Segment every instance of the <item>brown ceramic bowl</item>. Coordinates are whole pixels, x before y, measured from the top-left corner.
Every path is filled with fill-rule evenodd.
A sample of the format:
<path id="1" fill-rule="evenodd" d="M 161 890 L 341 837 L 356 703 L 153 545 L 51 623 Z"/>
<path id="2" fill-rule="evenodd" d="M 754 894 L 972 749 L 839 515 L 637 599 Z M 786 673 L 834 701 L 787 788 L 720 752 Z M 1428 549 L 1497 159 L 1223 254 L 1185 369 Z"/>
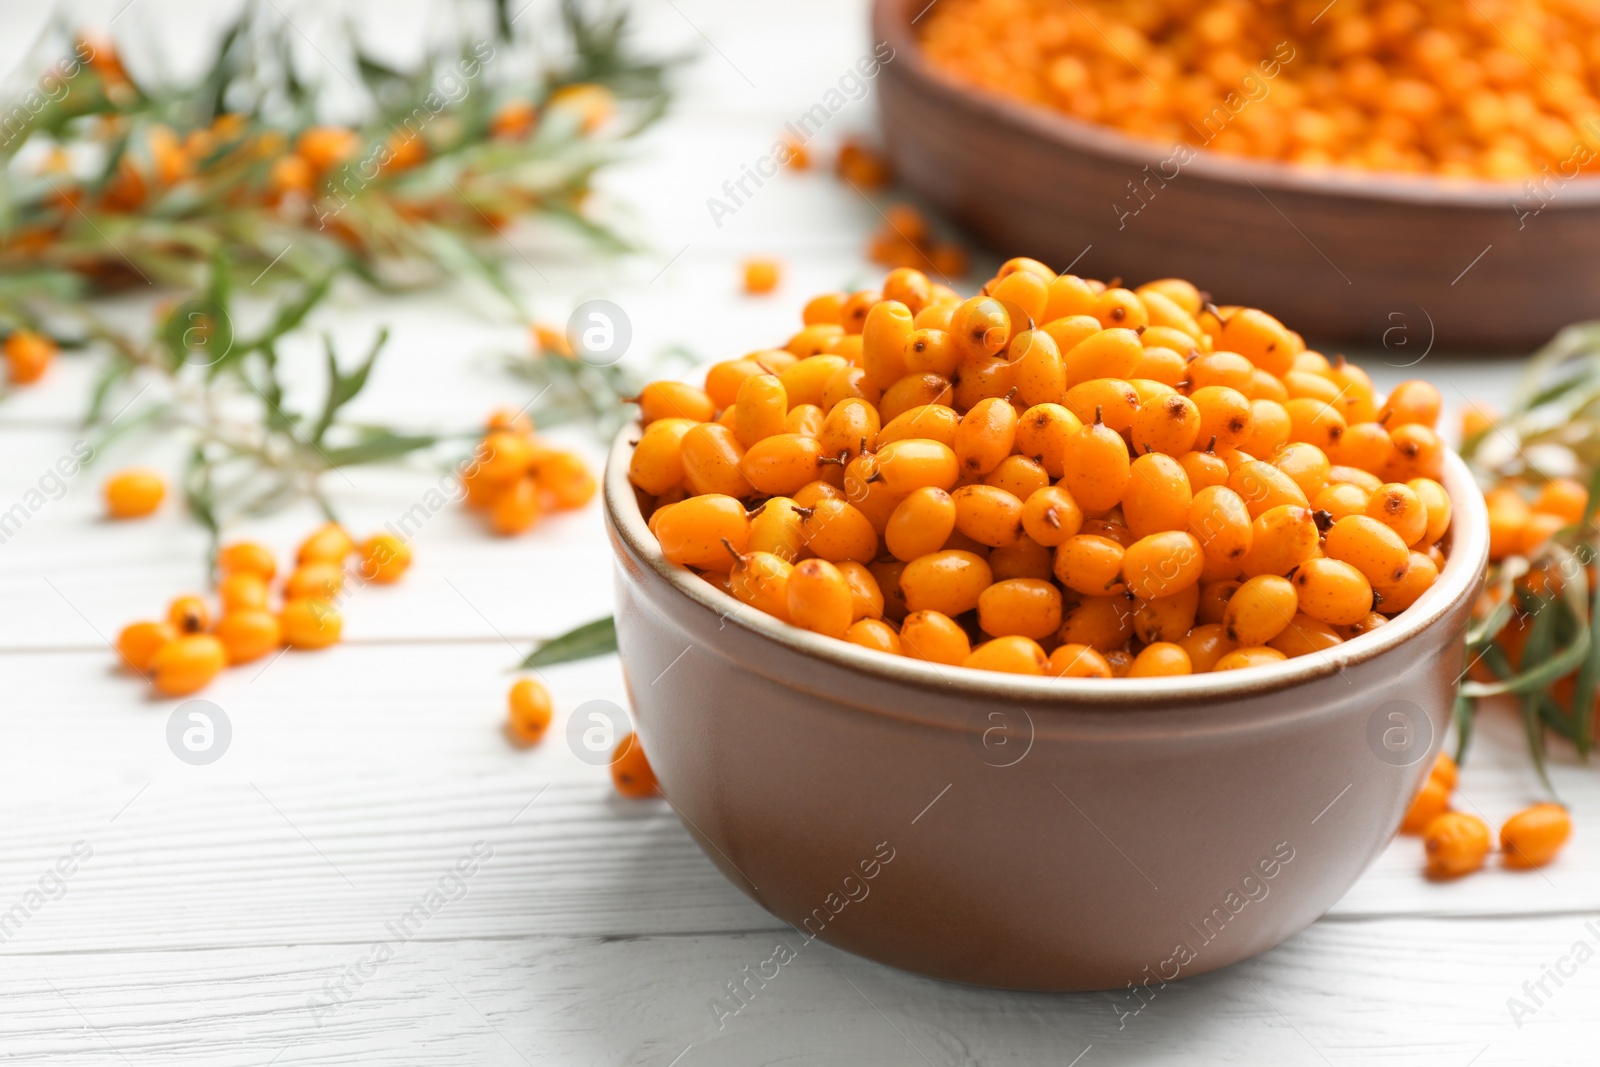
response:
<path id="1" fill-rule="evenodd" d="M 635 429 L 618 437 L 603 483 L 608 530 L 617 555 L 617 636 L 640 735 L 662 787 L 691 834 L 728 879 L 797 930 L 787 949 L 801 953 L 810 937 L 905 970 L 978 985 L 1035 990 L 1109 989 L 1209 971 L 1271 948 L 1324 914 L 1390 840 L 1440 744 L 1462 666 L 1463 635 L 1487 557 L 1487 517 L 1481 496 L 1459 458 L 1449 455 L 1444 482 L 1456 509 L 1447 564 L 1435 586 L 1393 622 L 1330 651 L 1263 668 L 1182 678 L 1093 680 L 1033 679 L 909 661 L 804 631 L 751 609 L 661 555 L 625 475 Z"/>
<path id="2" fill-rule="evenodd" d="M 1316 171 L 1204 152 L 1180 166 L 1171 146 L 1154 145 L 1049 110 L 956 84 L 934 70 L 919 49 L 911 22 L 928 0 L 876 0 L 872 34 L 896 50 L 877 77 L 885 136 L 900 181 L 995 248 L 1039 258 L 1059 270 L 1137 283 L 1172 275 L 1188 278 L 1225 303 L 1267 308 L 1311 337 L 1383 344 L 1398 358 L 1414 360 L 1433 345 L 1466 350 L 1526 351 L 1544 342 L 1563 326 L 1600 313 L 1600 178 L 1581 178 L 1548 186 L 1541 200 L 1516 183 L 1458 182 L 1334 170 Z M 1136 199 L 1129 182 L 1145 191 Z"/>

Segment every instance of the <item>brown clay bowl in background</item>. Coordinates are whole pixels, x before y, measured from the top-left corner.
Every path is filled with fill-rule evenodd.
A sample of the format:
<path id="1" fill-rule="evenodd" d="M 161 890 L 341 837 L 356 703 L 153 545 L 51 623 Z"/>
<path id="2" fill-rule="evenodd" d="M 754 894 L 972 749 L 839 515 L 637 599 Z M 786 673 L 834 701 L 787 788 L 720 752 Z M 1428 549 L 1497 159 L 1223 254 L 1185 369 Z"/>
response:
<path id="1" fill-rule="evenodd" d="M 1519 219 L 1518 213 L 1541 205 L 1518 183 L 1459 182 L 1297 167 L 1201 152 L 1188 164 L 1157 169 L 1175 148 L 1140 140 L 1048 110 L 956 84 L 938 73 L 920 51 L 911 23 L 927 0 L 877 0 L 873 14 L 874 41 L 888 41 L 895 53 L 877 76 L 884 135 L 900 181 L 994 248 L 1040 259 L 1056 269 L 1136 284 L 1163 276 L 1183 276 L 1210 292 L 1218 303 L 1265 307 L 1309 337 L 1380 344 L 1414 359 L 1433 345 L 1460 350 L 1528 351 L 1567 324 L 1600 315 L 1600 178 L 1578 178 L 1549 193 L 1539 214 Z M 1147 167 L 1172 179 L 1150 183 L 1142 210 L 1122 220 L 1112 205 L 1139 208 L 1128 183 L 1143 184 Z"/>
<path id="2" fill-rule="evenodd" d="M 730 881 L 798 931 L 784 942 L 800 953 L 809 937 L 911 972 L 986 986 L 1057 991 L 1103 989 L 1202 973 L 1269 949 L 1315 920 L 1346 891 L 1392 836 L 1443 738 L 1462 664 L 1463 637 L 1487 557 L 1487 517 L 1481 496 L 1459 458 L 1449 454 L 1444 481 L 1455 510 L 1447 563 L 1436 585 L 1395 621 L 1330 651 L 1266 668 L 1182 678 L 1090 680 L 1034 679 L 935 665 L 882 654 L 795 628 L 742 604 L 661 555 L 626 476 L 632 428 L 612 448 L 603 486 L 607 526 L 617 557 L 617 636 L 639 734 L 665 793 L 707 855 Z"/>

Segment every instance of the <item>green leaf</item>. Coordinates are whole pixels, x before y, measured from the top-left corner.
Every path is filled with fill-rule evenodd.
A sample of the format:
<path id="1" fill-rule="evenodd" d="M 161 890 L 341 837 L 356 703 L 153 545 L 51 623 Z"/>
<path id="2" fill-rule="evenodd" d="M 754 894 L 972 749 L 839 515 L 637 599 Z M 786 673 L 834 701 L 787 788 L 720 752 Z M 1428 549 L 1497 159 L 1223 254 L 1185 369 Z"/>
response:
<path id="1" fill-rule="evenodd" d="M 542 642 L 519 664 L 519 669 L 530 669 L 598 657 L 616 652 L 618 647 L 614 618 L 609 616 L 580 626 L 557 637 Z"/>
<path id="2" fill-rule="evenodd" d="M 330 467 L 344 467 L 391 460 L 436 444 L 439 439 L 437 435 L 405 434 L 387 430 L 370 431 L 363 439 L 352 445 L 319 450 L 323 459 Z"/>
<path id="3" fill-rule="evenodd" d="M 311 434 L 311 440 L 320 444 L 333 424 L 339 410 L 357 396 L 366 384 L 376 360 L 388 339 L 389 333 L 386 327 L 380 330 L 364 361 L 350 375 L 341 375 L 331 337 L 324 336 L 328 378 L 328 389 L 322 412 Z"/>

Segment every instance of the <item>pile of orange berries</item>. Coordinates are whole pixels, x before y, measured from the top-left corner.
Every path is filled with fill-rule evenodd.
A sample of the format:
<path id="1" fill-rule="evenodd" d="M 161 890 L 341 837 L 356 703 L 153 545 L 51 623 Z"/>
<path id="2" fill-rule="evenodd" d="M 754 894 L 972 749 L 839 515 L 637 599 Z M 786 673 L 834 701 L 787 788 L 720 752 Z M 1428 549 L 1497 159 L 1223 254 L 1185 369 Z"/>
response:
<path id="1" fill-rule="evenodd" d="M 36 332 L 24 329 L 11 332 L 0 347 L 6 362 L 8 380 L 15 385 L 31 384 L 39 380 L 48 369 L 59 349 L 52 339 Z"/>
<path id="2" fill-rule="evenodd" d="M 278 568 L 271 550 L 255 542 L 237 542 L 222 547 L 218 554 L 216 596 L 220 610 L 215 618 L 208 600 L 198 595 L 180 596 L 169 605 L 166 619 L 135 622 L 121 630 L 116 647 L 125 665 L 149 679 L 162 696 L 185 696 L 204 688 L 224 667 L 255 661 L 280 648 L 321 649 L 338 642 L 343 630 L 338 607 L 346 582 L 346 561 L 357 556 L 356 577 L 385 585 L 399 580 L 411 563 L 410 547 L 392 534 L 379 533 L 356 545 L 340 525 L 328 522 L 308 536 L 298 548 L 295 567 L 281 582 L 281 605 L 274 611 L 270 588 Z"/>
<path id="3" fill-rule="evenodd" d="M 551 721 L 553 702 L 547 688 L 536 679 L 524 678 L 514 683 L 508 695 L 508 715 L 505 726 L 507 737 L 518 747 L 533 747 L 541 741 Z M 620 794 L 633 798 L 659 796 L 659 785 L 636 734 L 630 733 L 620 739 L 613 751 L 610 766 L 614 786 Z"/>
<path id="4" fill-rule="evenodd" d="M 1458 767 L 1448 755 L 1441 752 L 1427 780 L 1413 801 L 1400 828 L 1402 833 L 1423 837 L 1428 875 L 1435 878 L 1454 878 L 1482 868 L 1492 850 L 1490 826 L 1478 816 L 1451 810 L 1450 799 L 1458 780 Z M 1511 816 L 1500 829 L 1499 840 L 1504 866 L 1527 870 L 1542 866 L 1553 860 L 1570 836 L 1572 824 L 1569 812 L 1560 805 L 1542 802 Z"/>
<path id="5" fill-rule="evenodd" d="M 494 533 L 510 537 L 532 528 L 547 511 L 573 510 L 584 506 L 594 497 L 598 483 L 581 456 L 552 447 L 535 436 L 532 420 L 525 414 L 501 408 L 489 417 L 485 433 L 463 472 L 466 506 L 483 513 Z"/>
<path id="6" fill-rule="evenodd" d="M 802 328 L 783 345 L 712 365 L 701 387 L 667 380 L 647 386 L 639 399 L 643 428 L 628 469 L 664 555 L 751 606 L 802 627 L 889 654 L 1021 674 L 1096 677 L 1186 674 L 1256 666 L 1324 650 L 1379 626 L 1412 604 L 1438 577 L 1452 509 L 1440 478 L 1445 449 L 1434 429 L 1441 397 L 1430 384 L 1412 380 L 1382 398 L 1358 366 L 1308 350 L 1299 336 L 1259 309 L 1214 306 L 1188 282 L 1166 278 L 1132 290 L 1053 271 L 1035 260 L 1012 259 L 970 300 L 908 268 L 891 271 L 879 289 L 823 294 L 805 305 Z"/>
<path id="7" fill-rule="evenodd" d="M 1600 154 L 1589 124 L 1600 116 L 1600 54 L 1590 44 L 1600 32 L 1600 6 L 1569 0 L 1342 0 L 1279 0 L 1267 4 L 1238 0 L 1147 0 L 1138 4 L 1104 0 L 942 0 L 920 22 L 922 45 L 932 62 L 954 79 L 1170 146 L 1178 142 L 1229 154 L 1382 171 L 1520 180 L 1546 167 L 1565 178 L 1600 168 Z"/>
<path id="8" fill-rule="evenodd" d="M 948 279 L 960 278 L 966 274 L 969 266 L 966 251 L 958 244 L 937 240 L 927 220 L 920 211 L 910 204 L 902 203 L 890 206 L 884 213 L 883 225 L 870 238 L 867 251 L 871 261 L 890 268 L 911 267 Z"/>

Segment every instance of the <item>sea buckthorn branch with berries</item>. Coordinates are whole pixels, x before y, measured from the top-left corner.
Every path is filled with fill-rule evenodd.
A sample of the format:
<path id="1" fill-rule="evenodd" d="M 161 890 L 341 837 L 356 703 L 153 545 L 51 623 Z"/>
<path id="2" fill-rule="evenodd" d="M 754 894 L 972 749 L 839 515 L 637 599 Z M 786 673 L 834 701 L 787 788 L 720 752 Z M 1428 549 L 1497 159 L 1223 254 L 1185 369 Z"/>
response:
<path id="1" fill-rule="evenodd" d="M 219 269 L 240 285 L 289 278 L 311 283 L 341 272 L 387 288 L 475 272 L 520 308 L 520 297 L 499 270 L 510 249 L 502 233 L 516 218 L 538 214 L 565 223 L 608 250 L 628 243 L 585 209 L 594 175 L 665 110 L 667 74 L 678 60 L 650 60 L 633 53 L 627 11 L 563 0 L 560 31 L 534 41 L 533 31 L 518 35 L 504 1 L 465 9 L 457 39 L 405 72 L 365 54 L 353 38 L 341 43 L 354 54 L 367 109 L 360 127 L 318 125 L 315 102 L 326 71 L 303 68 L 295 61 L 293 29 L 273 13 L 249 7 L 225 31 L 205 72 L 190 83 L 141 80 L 128 71 L 111 41 L 95 41 L 46 107 L 7 109 L 25 122 L 7 126 L 6 235 L 0 246 L 5 332 L 47 337 L 50 313 L 85 296 L 151 284 L 193 294 Z M 14 382 L 37 377 L 38 353 L 7 351 Z"/>
<path id="2" fill-rule="evenodd" d="M 1411 381 L 1382 399 L 1359 367 L 1306 350 L 1300 337 L 1258 309 L 1214 307 L 1191 284 L 1170 278 L 1131 291 L 1016 259 L 967 300 L 910 267 L 891 271 L 880 290 L 821 295 L 805 307 L 801 329 L 782 346 L 712 366 L 701 388 L 671 381 L 650 384 L 639 396 L 642 430 L 628 469 L 664 553 L 748 605 L 805 628 L 912 658 L 1025 674 L 1108 678 L 1243 668 L 1319 652 L 1381 624 L 1413 603 L 1438 575 L 1451 511 L 1442 485 L 1437 390 Z"/>

